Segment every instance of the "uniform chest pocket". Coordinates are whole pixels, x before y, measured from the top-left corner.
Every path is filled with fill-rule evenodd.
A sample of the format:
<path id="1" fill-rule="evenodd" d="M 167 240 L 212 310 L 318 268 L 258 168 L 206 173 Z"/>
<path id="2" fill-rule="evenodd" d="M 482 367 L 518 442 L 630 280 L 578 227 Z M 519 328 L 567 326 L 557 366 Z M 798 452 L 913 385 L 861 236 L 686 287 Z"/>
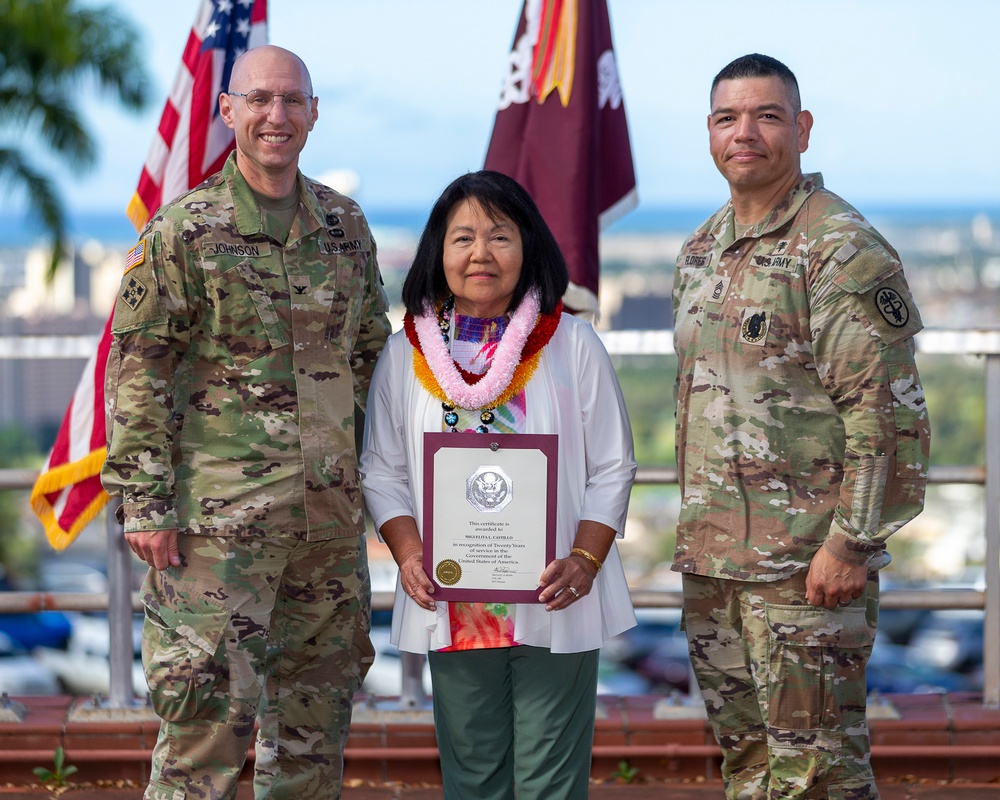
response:
<path id="1" fill-rule="evenodd" d="M 285 344 L 287 340 L 281 328 L 276 310 L 262 282 L 249 261 L 244 261 L 206 283 L 206 327 L 218 349 L 227 354 L 235 366 L 241 368 L 258 358 Z"/>

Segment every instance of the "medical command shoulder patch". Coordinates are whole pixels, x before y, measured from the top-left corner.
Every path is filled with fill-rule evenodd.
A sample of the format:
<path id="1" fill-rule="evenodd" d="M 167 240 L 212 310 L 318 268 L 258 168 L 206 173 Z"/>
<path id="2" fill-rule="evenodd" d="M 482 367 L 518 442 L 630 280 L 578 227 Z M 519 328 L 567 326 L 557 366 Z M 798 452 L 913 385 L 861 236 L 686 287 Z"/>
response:
<path id="1" fill-rule="evenodd" d="M 909 308 L 906 301 L 895 289 L 885 286 L 876 290 L 874 299 L 876 307 L 883 318 L 889 325 L 895 328 L 903 328 L 909 320 Z"/>

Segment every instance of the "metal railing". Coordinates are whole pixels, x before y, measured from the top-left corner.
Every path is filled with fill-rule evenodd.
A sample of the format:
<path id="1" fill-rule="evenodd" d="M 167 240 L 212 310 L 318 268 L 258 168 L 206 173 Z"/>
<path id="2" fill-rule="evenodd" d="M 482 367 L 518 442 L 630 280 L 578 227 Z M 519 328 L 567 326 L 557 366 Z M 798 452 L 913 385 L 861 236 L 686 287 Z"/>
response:
<path id="1" fill-rule="evenodd" d="M 885 590 L 881 597 L 881 607 L 916 609 L 972 609 L 984 611 L 984 707 L 1000 709 L 1000 329 L 957 330 L 926 330 L 917 336 L 917 348 L 921 354 L 979 356 L 985 358 L 985 462 L 984 466 L 935 467 L 930 470 L 930 484 L 977 484 L 985 487 L 985 590 Z M 138 596 L 130 591 L 131 555 L 112 513 L 107 514 L 109 593 L 92 595 L 21 592 L 0 592 L 0 613 L 52 610 L 108 610 L 111 639 L 109 707 L 126 709 L 135 703 L 131 674 L 132 653 L 131 612 L 141 609 Z M 609 352 L 616 355 L 666 355 L 672 353 L 671 331 L 603 332 L 601 336 Z M 77 340 L 94 341 L 92 337 L 51 337 L 77 342 L 65 348 L 23 337 L 15 342 L 0 340 L 0 358 L 75 357 L 86 349 Z M 681 607 L 680 592 L 637 590 L 631 594 L 636 607 Z M 677 484 L 676 469 L 661 467 L 639 467 L 636 485 Z M 7 470 L 0 470 L 0 490 L 30 489 L 38 473 L 33 470 Z M 380 610 L 392 609 L 392 592 L 377 592 L 373 597 L 373 608 Z"/>

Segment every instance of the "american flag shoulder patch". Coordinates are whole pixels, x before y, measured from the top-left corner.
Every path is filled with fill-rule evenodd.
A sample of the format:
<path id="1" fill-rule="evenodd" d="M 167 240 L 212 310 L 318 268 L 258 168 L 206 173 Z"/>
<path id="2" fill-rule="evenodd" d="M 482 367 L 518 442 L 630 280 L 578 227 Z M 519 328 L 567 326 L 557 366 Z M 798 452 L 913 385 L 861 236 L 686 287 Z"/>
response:
<path id="1" fill-rule="evenodd" d="M 146 241 L 142 240 L 127 253 L 125 261 L 125 273 L 144 262 L 146 246 Z"/>

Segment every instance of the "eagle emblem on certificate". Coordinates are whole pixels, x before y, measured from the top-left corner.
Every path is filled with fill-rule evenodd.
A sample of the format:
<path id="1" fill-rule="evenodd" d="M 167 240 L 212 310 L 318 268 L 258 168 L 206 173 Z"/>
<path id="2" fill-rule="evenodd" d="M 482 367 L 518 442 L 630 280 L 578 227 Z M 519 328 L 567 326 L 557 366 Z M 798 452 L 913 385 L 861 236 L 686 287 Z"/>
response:
<path id="1" fill-rule="evenodd" d="M 513 499 L 513 481 L 501 467 L 492 465 L 479 467 L 467 480 L 466 489 L 467 499 L 472 506 L 482 513 L 497 513 L 503 510 Z"/>

